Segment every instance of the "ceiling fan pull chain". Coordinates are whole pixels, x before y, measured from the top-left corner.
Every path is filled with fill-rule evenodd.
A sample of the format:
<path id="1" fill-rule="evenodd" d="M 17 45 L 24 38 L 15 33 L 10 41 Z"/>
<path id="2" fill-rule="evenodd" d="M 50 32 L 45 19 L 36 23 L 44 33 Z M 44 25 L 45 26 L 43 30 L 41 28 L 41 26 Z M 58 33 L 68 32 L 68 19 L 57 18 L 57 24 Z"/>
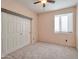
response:
<path id="1" fill-rule="evenodd" d="M 46 6 L 44 2 L 43 5 L 44 8 Z"/>
<path id="2" fill-rule="evenodd" d="M 43 12 L 47 11 L 46 10 L 45 8 L 47 7 L 41 7 L 43 8 Z M 45 6 L 46 6 L 46 5 L 45 4 Z"/>

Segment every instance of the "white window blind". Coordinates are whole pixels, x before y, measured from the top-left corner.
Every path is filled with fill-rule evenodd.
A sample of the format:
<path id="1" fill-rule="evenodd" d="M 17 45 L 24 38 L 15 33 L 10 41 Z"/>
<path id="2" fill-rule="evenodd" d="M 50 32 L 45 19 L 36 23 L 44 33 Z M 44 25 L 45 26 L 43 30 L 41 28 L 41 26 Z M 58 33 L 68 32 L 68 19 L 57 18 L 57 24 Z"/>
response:
<path id="1" fill-rule="evenodd" d="M 73 14 L 72 13 L 69 13 L 65 14 L 55 15 L 55 32 L 72 32 L 73 30 Z"/>

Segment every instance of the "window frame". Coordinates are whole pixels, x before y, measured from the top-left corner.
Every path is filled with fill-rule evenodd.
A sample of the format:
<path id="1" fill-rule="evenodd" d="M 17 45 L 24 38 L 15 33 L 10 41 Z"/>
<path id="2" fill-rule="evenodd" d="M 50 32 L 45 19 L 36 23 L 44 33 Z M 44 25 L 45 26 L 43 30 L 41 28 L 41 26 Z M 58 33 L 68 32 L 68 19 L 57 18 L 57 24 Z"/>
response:
<path id="1" fill-rule="evenodd" d="M 73 13 L 71 12 L 72 13 L 56 14 L 56 15 L 54 15 L 54 31 L 55 33 L 73 33 Z M 72 18 L 72 25 L 71 26 L 72 26 L 72 30 L 71 31 L 69 31 L 69 20 L 68 20 L 68 31 L 66 32 L 65 31 L 62 31 L 61 26 L 62 23 L 61 23 L 61 17 L 68 14 L 71 14 L 71 18 Z M 60 19 L 59 21 L 60 21 L 60 23 L 59 23 L 60 25 L 59 25 L 60 26 L 59 28 L 60 28 L 59 31 L 57 31 L 55 30 L 55 18 L 56 16 L 61 16 L 59 17 Z M 68 16 L 68 17 L 70 17 Z M 69 18 L 68 19 L 69 19 Z"/>

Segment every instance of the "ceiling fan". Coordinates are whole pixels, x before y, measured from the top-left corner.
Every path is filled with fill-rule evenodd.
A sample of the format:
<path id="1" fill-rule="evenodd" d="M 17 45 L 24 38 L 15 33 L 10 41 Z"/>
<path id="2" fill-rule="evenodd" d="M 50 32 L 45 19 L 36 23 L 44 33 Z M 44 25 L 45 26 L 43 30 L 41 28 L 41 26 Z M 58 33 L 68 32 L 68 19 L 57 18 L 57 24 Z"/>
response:
<path id="1" fill-rule="evenodd" d="M 50 3 L 55 3 L 55 1 L 53 0 L 41 0 L 33 3 L 35 4 L 42 3 L 43 5 L 43 7 L 45 7 L 47 2 Z"/>

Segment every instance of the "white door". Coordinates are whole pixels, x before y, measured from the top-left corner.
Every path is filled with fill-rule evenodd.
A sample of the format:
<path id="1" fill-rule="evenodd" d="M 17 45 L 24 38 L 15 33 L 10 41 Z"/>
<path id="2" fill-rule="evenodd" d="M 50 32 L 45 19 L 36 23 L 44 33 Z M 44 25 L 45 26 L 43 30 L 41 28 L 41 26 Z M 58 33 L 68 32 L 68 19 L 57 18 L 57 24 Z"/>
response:
<path id="1" fill-rule="evenodd" d="M 5 55 L 16 50 L 17 49 L 22 47 L 31 43 L 31 33 L 30 35 L 31 29 L 31 20 L 17 16 L 9 14 L 2 12 L 2 55 Z"/>

